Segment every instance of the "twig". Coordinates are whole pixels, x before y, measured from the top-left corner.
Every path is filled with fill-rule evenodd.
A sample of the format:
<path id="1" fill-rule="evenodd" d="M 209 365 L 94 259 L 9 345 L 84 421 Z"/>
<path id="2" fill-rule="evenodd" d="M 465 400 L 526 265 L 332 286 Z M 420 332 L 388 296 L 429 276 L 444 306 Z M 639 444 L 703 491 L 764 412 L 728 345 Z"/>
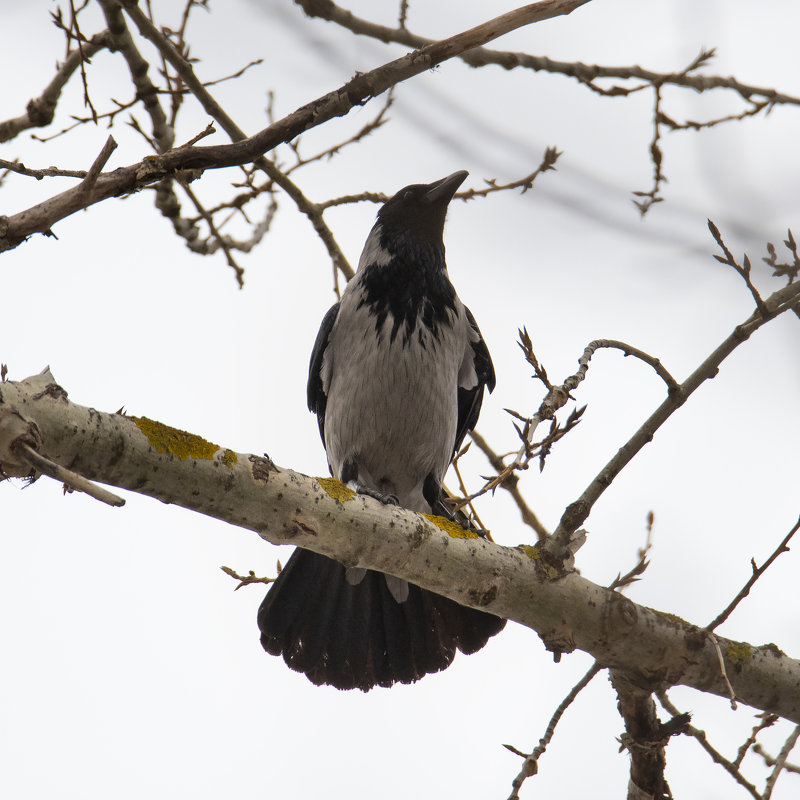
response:
<path id="1" fill-rule="evenodd" d="M 657 358 L 650 356 L 637 348 L 620 341 L 600 339 L 590 342 L 578 360 L 579 368 L 577 372 L 565 379 L 561 386 L 551 386 L 545 373 L 533 356 L 526 330 L 520 332 L 522 349 L 527 351 L 526 356 L 537 372 L 537 377 L 549 386 L 549 390 L 539 409 L 528 422 L 522 448 L 518 451 L 514 464 L 521 466 L 525 461 L 528 447 L 532 444 L 534 433 L 539 423 L 545 419 L 552 419 L 556 411 L 565 405 L 571 394 L 586 377 L 591 358 L 598 349 L 605 348 L 620 349 L 628 356 L 634 356 L 651 366 L 667 385 L 671 393 L 679 390 L 679 385 Z"/>
<path id="2" fill-rule="evenodd" d="M 791 735 L 788 737 L 775 761 L 774 767 L 766 782 L 764 791 L 762 795 L 763 800 L 769 800 L 780 773 L 783 769 L 789 754 L 794 747 L 800 737 L 800 724 L 794 728 Z"/>
<path id="3" fill-rule="evenodd" d="M 456 198 L 467 201 L 477 197 L 485 197 L 492 193 L 496 192 L 522 188 L 522 194 L 533 188 L 535 179 L 542 173 L 555 169 L 555 164 L 561 154 L 555 147 L 548 147 L 539 166 L 534 172 L 520 179 L 504 184 L 498 184 L 495 179 L 483 179 L 488 188 L 482 189 L 469 189 L 456 194 Z"/>
<path id="4" fill-rule="evenodd" d="M 71 490 L 76 490 L 87 494 L 95 499 L 117 508 L 126 504 L 124 499 L 92 483 L 84 477 L 49 460 L 26 443 L 21 442 L 16 446 L 33 467 L 52 478 L 61 482 Z"/>
<path id="5" fill-rule="evenodd" d="M 718 373 L 720 364 L 758 329 L 779 314 L 794 309 L 800 301 L 800 287 L 793 284 L 776 291 L 764 303 L 764 310 L 758 310 L 736 328 L 697 368 L 676 390 L 672 392 L 634 434 L 617 452 L 586 488 L 579 498 L 567 507 L 550 542 L 557 547 L 562 543 L 567 546 L 573 533 L 584 523 L 594 504 L 622 470 L 646 444 L 652 440 L 654 434 L 675 411 L 682 406 L 693 392 Z"/>
<path id="6" fill-rule="evenodd" d="M 136 47 L 119 5 L 113 0 L 99 0 L 108 24 L 113 46 L 120 51 L 127 63 L 131 79 L 144 106 L 151 120 L 153 137 L 156 151 L 164 154 L 173 147 L 175 134 L 158 99 L 158 91 L 148 75 L 150 66 Z"/>
<path id="7" fill-rule="evenodd" d="M 133 20 L 142 35 L 153 43 L 173 67 L 207 113 L 217 121 L 233 142 L 240 142 L 247 139 L 246 135 L 210 94 L 196 76 L 189 62 L 184 59 L 174 46 L 152 23 L 136 5 L 125 5 L 125 11 Z M 321 209 L 306 198 L 302 191 L 270 160 L 263 156 L 256 156 L 253 160 L 254 164 L 261 169 L 290 196 L 297 206 L 309 219 L 328 250 L 336 268 L 342 272 L 348 280 L 355 274 L 323 218 Z"/>
<path id="8" fill-rule="evenodd" d="M 96 124 L 98 120 L 97 113 L 90 99 L 87 76 L 86 74 L 85 65 L 89 60 L 84 51 L 84 41 L 86 41 L 80 29 L 78 22 L 78 13 L 75 8 L 74 0 L 70 0 L 71 20 L 70 25 L 70 29 L 74 29 L 74 38 L 77 44 L 80 60 L 80 70 L 83 89 L 84 105 L 89 108 L 93 120 Z"/>
<path id="9" fill-rule="evenodd" d="M 0 122 L 0 143 L 13 139 L 20 133 L 30 128 L 45 127 L 51 123 L 63 89 L 76 69 L 98 52 L 110 45 L 110 35 L 107 30 L 95 35 L 88 41 L 82 42 L 83 53 L 77 50 L 70 53 L 57 70 L 55 75 L 39 96 L 30 100 L 27 105 L 26 114 Z"/>
<path id="10" fill-rule="evenodd" d="M 716 225 L 709 218 L 707 222 L 709 230 L 717 243 L 724 253 L 724 257 L 714 254 L 714 258 L 721 263 L 731 266 L 744 280 L 753 298 L 758 309 L 763 312 L 764 306 L 764 302 L 750 278 L 751 270 L 751 264 L 748 256 L 745 254 L 741 266 L 736 260 L 722 239 L 720 232 Z"/>
<path id="11" fill-rule="evenodd" d="M 184 191 L 190 199 L 199 213 L 206 223 L 212 236 L 224 253 L 228 264 L 234 272 L 236 277 L 237 282 L 240 288 L 244 285 L 244 269 L 238 264 L 233 256 L 232 250 L 226 238 L 220 232 L 217 227 L 212 215 L 205 210 L 199 199 L 186 181 L 179 179 L 179 183 Z"/>
<path id="12" fill-rule="evenodd" d="M 260 577 L 256 576 L 254 571 L 250 570 L 247 576 L 243 576 L 239 574 L 231 568 L 226 566 L 221 566 L 220 569 L 229 576 L 239 581 L 238 585 L 233 589 L 236 591 L 244 586 L 258 583 L 261 584 L 270 584 L 276 581 L 277 578 Z"/>
<path id="13" fill-rule="evenodd" d="M 733 688 L 728 678 L 723 656 L 716 637 L 712 631 L 708 631 L 707 635 L 715 650 L 721 675 L 728 691 L 729 699 L 732 710 L 737 710 L 738 706 Z"/>
<path id="14" fill-rule="evenodd" d="M 519 344 L 529 364 L 533 365 L 535 377 L 543 383 L 548 391 L 538 410 L 528 419 L 509 409 L 505 410 L 525 423 L 523 427 L 516 426 L 522 444 L 511 463 L 507 465 L 501 462 L 498 466 L 498 474 L 488 480 L 482 488 L 460 501 L 459 507 L 489 491 L 493 491 L 510 477 L 516 470 L 527 469 L 530 460 L 538 453 L 540 460 L 540 470 L 544 465 L 544 460 L 553 444 L 571 430 L 579 421 L 586 407 L 582 407 L 573 411 L 563 426 L 558 426 L 555 420 L 556 413 L 572 398 L 571 393 L 585 379 L 591 358 L 597 350 L 602 348 L 621 349 L 626 356 L 634 356 L 651 366 L 667 385 L 669 392 L 673 393 L 679 390 L 679 385 L 657 358 L 651 356 L 623 342 L 601 339 L 590 342 L 578 360 L 579 369 L 559 386 L 553 385 L 535 355 L 528 331 L 524 328 L 519 331 Z M 546 419 L 553 420 L 549 434 L 538 444 L 533 443 L 539 425 Z M 571 540 L 572 531 L 567 538 Z"/>
<path id="15" fill-rule="evenodd" d="M 766 712 L 762 712 L 756 715 L 761 718 L 760 722 L 754 726 L 749 737 L 738 749 L 736 758 L 733 763 L 736 768 L 740 767 L 748 750 L 752 747 L 757 754 L 763 754 L 756 742 L 757 737 L 760 732 L 765 729 L 772 726 L 779 718 L 777 715 Z M 768 766 L 773 765 L 767 762 Z"/>
<path id="16" fill-rule="evenodd" d="M 641 217 L 645 215 L 654 204 L 662 202 L 663 198 L 658 195 L 660 189 L 666 178 L 662 171 L 663 153 L 660 146 L 662 114 L 661 109 L 661 84 L 654 84 L 653 137 L 650 144 L 650 157 L 653 167 L 653 180 L 652 187 L 648 192 L 634 191 L 634 196 L 644 198 L 640 201 L 634 200 L 634 204 L 639 210 Z"/>
<path id="17" fill-rule="evenodd" d="M 100 152 L 94 161 L 82 182 L 78 187 L 81 192 L 88 196 L 90 195 L 99 175 L 113 152 L 117 148 L 117 144 L 113 137 L 109 136 Z"/>
<path id="18" fill-rule="evenodd" d="M 323 211 L 330 207 L 367 201 L 375 203 L 384 203 L 389 199 L 389 195 L 383 193 L 371 192 L 366 191 L 357 194 L 347 195 L 322 201 L 317 204 L 319 209 Z"/>
<path id="19" fill-rule="evenodd" d="M 771 243 L 767 244 L 768 257 L 762 257 L 762 261 L 773 268 L 773 277 L 787 277 L 788 283 L 792 283 L 800 274 L 800 253 L 798 253 L 798 246 L 790 228 L 787 232 L 787 238 L 783 243 L 793 257 L 793 263 L 788 262 L 780 263 L 777 260 L 777 255 L 775 246 Z"/>
<path id="20" fill-rule="evenodd" d="M 598 348 L 620 349 L 626 357 L 632 356 L 648 364 L 667 385 L 668 391 L 673 392 L 680 388 L 679 384 L 663 366 L 658 358 L 651 356 L 645 352 L 626 343 L 617 340 L 599 339 L 590 343 L 585 349 L 583 356 L 579 361 L 581 368 L 577 374 L 571 378 L 567 379 L 564 384 L 568 391 L 573 391 L 580 381 L 584 379 L 589 361 Z"/>
<path id="21" fill-rule="evenodd" d="M 654 514 L 652 510 L 647 514 L 647 533 L 645 547 L 638 549 L 638 562 L 624 575 L 618 574 L 609 586 L 609 590 L 617 590 L 626 587 L 639 580 L 639 578 L 646 570 L 649 565 L 647 558 L 648 553 L 652 547 L 652 533 L 654 521 Z"/>
<path id="22" fill-rule="evenodd" d="M 751 558 L 752 575 L 729 605 L 706 627 L 707 631 L 712 631 L 727 619 L 736 607 L 749 593 L 753 585 L 777 558 L 783 553 L 789 551 L 788 543 L 794 535 L 800 528 L 800 517 L 789 532 L 775 549 L 770 556 L 759 568 L 756 564 L 755 560 Z"/>
<path id="23" fill-rule="evenodd" d="M 686 725 L 686 733 L 696 739 L 700 745 L 711 757 L 713 761 L 721 766 L 744 788 L 757 800 L 761 800 L 761 796 L 756 787 L 745 779 L 736 765 L 731 762 L 709 743 L 705 732 L 691 725 Z M 674 716 L 681 712 L 670 702 L 666 692 L 656 692 L 657 698 L 666 711 Z"/>
<path id="24" fill-rule="evenodd" d="M 360 73 L 345 84 L 307 104 L 250 137 L 227 145 L 213 145 L 173 151 L 100 175 L 92 202 L 131 192 L 154 183 L 182 169 L 202 170 L 247 164 L 282 143 L 292 140 L 304 131 L 346 114 L 355 106 L 360 106 L 394 86 L 426 71 L 440 63 L 525 25 L 571 13 L 589 0 L 541 0 L 506 13 L 473 28 L 437 42 L 364 73 Z M 5 235 L 0 237 L 0 252 L 16 247 L 34 232 L 49 231 L 54 223 L 83 208 L 82 199 L 69 191 L 1 221 Z"/>
<path id="25" fill-rule="evenodd" d="M 27 167 L 19 161 L 8 161 L 0 158 L 0 168 L 16 173 L 41 180 L 46 177 L 64 177 L 84 179 L 88 173 L 84 170 L 64 170 L 53 167 L 42 169 L 32 169 Z"/>
<path id="26" fill-rule="evenodd" d="M 755 744 L 753 747 L 753 751 L 759 755 L 767 766 L 773 766 L 776 762 L 775 758 L 767 753 L 761 745 Z M 794 764 L 787 761 L 784 765 L 784 770 L 796 774 L 800 774 L 800 765 Z"/>
<path id="27" fill-rule="evenodd" d="M 734 91 L 747 102 L 754 96 L 762 97 L 774 104 L 800 105 L 800 98 L 781 93 L 774 89 L 744 84 L 731 77 L 697 75 L 689 74 L 703 65 L 713 55 L 713 51 L 702 51 L 687 69 L 677 73 L 663 73 L 645 69 L 639 66 L 617 67 L 558 61 L 542 56 L 535 56 L 522 52 L 500 51 L 477 46 L 457 56 L 470 66 L 479 67 L 495 64 L 507 70 L 521 68 L 558 74 L 573 78 L 596 91 L 595 79 L 637 80 L 644 82 L 645 86 L 670 85 L 688 88 L 698 92 L 722 89 Z M 412 33 L 404 26 L 393 28 L 376 24 L 358 17 L 329 0 L 323 3 L 316 0 L 294 0 L 308 16 L 321 18 L 335 23 L 359 35 L 363 35 L 385 42 L 393 42 L 416 48 L 424 47 L 434 41 Z M 645 87 L 638 86 L 633 89 L 618 87 L 601 93 L 613 95 L 625 95 Z"/>
<path id="28" fill-rule="evenodd" d="M 456 475 L 459 484 L 459 488 L 462 497 L 466 497 L 468 493 L 460 470 L 459 463 L 460 458 L 468 451 L 471 443 L 469 441 L 456 455 L 451 464 Z M 468 502 L 468 506 L 471 515 L 480 529 L 486 531 L 487 538 L 491 541 L 494 541 L 491 536 L 490 532 L 483 523 L 478 514 L 472 502 Z"/>
<path id="29" fill-rule="evenodd" d="M 311 156 L 301 157 L 299 150 L 300 139 L 287 143 L 293 151 L 297 161 L 282 171 L 285 175 L 289 175 L 296 170 L 311 163 L 335 156 L 346 146 L 357 143 L 387 122 L 387 114 L 394 101 L 393 89 L 388 89 L 386 98 L 375 117 L 366 123 L 354 134 L 345 140 L 339 142 Z"/>
<path id="30" fill-rule="evenodd" d="M 519 476 L 511 473 L 499 486 L 508 491 L 519 509 L 524 523 L 535 531 L 540 541 L 549 535 L 549 532 L 526 502 L 519 489 Z M 502 459 L 491 447 L 482 435 L 475 430 L 469 433 L 472 440 L 488 459 L 492 467 L 500 474 L 507 468 Z"/>
<path id="31" fill-rule="evenodd" d="M 603 668 L 596 660 L 591 667 L 566 696 L 558 706 L 551 718 L 544 734 L 536 748 L 527 755 L 510 745 L 504 745 L 507 749 L 525 758 L 522 769 L 512 782 L 512 790 L 508 800 L 519 800 L 519 790 L 526 779 L 538 773 L 538 760 L 545 751 L 554 734 L 556 727 L 567 708 L 572 704 L 578 695 Z"/>

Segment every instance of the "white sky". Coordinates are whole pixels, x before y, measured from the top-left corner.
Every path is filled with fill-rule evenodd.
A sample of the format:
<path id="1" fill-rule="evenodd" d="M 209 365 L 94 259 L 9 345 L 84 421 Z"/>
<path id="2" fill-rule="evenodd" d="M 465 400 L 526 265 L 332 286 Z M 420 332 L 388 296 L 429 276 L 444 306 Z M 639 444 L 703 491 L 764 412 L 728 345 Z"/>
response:
<path id="1" fill-rule="evenodd" d="M 417 684 L 362 694 L 317 687 L 262 651 L 254 618 L 263 593 L 259 587 L 237 591 L 219 565 L 266 574 L 289 554 L 242 530 L 128 493 L 124 510 L 110 509 L 44 479 L 32 486 L 0 484 L 0 796 L 19 798 L 263 797 L 506 798 L 520 761 L 501 746 L 534 747 L 559 701 L 592 662 L 579 652 L 554 665 L 535 633 L 513 624 L 482 651 Z M 470 186 L 519 178 L 536 167 L 547 144 L 564 151 L 556 172 L 541 176 L 534 191 L 452 206 L 445 236 L 451 277 L 477 318 L 493 354 L 499 385 L 484 407 L 479 429 L 502 451 L 516 442 L 504 406 L 531 413 L 542 398 L 515 344 L 517 328 L 525 325 L 552 379 L 572 374 L 585 345 L 594 338 L 620 338 L 659 357 L 678 379 L 685 378 L 752 308 L 743 282 L 715 260 L 705 218 L 716 221 L 734 253 L 749 252 L 763 291 L 779 288 L 759 259 L 797 220 L 797 107 L 697 134 L 675 133 L 664 138 L 665 201 L 640 222 L 629 192 L 650 189 L 651 93 L 607 100 L 560 76 L 449 63 L 400 87 L 389 124 L 361 145 L 295 175 L 307 195 L 316 200 L 367 189 L 388 192 L 467 168 Z M 321 318 L 332 299 L 330 264 L 308 223 L 284 199 L 273 232 L 242 262 L 248 272 L 241 292 L 223 258 L 189 255 L 144 194 L 103 203 L 54 226 L 58 239 L 37 237 L 1 258 L 1 360 L 18 380 L 49 365 L 73 401 L 109 411 L 124 407 L 244 452 L 267 452 L 280 465 L 319 476 L 327 470 L 315 420 L 304 407 L 307 360 Z M 584 577 L 605 584 L 634 563 L 650 508 L 657 514 L 652 565 L 628 596 L 703 626 L 726 605 L 750 574 L 749 560 L 763 561 L 797 519 L 800 374 L 797 319 L 785 315 L 745 343 L 669 422 L 594 508 L 578 563 Z M 568 60 L 679 71 L 705 46 L 719 54 L 706 71 L 800 95 L 796 2 L 597 0 L 568 17 L 520 30 L 491 45 Z M 268 88 L 280 115 L 403 52 L 308 19 L 288 0 L 227 0 L 195 14 L 190 31 L 199 76 L 214 79 L 263 57 L 245 78 L 212 91 L 248 133 L 262 128 Z M 615 352 L 601 352 L 577 398 L 589 407 L 579 428 L 555 448 L 544 472 L 523 476 L 531 506 L 549 526 L 663 398 L 662 384 L 648 368 Z M 622 797 L 629 762 L 614 740 L 624 729 L 604 674 L 571 707 L 522 797 Z M 4 75 L 0 119 L 17 116 L 47 82 L 64 47 L 42 1 L 2 8 Z M 782 556 L 719 633 L 797 654 L 796 551 Z M 746 796 L 692 741 L 674 740 L 668 748 L 668 780 L 681 799 Z M 21 157 L 29 167 L 87 168 L 109 132 L 87 126 L 44 147 L 26 135 L 0 148 L 0 158 Z M 686 689 L 670 695 L 730 758 L 753 724 L 753 712 Z M 425 36 L 448 36 L 514 6 L 509 2 L 412 2 L 409 28 Z M 132 94 L 119 58 L 101 53 L 89 71 L 93 101 L 100 111 Z M 354 264 L 377 209 L 365 203 L 326 215 L 350 261 Z M 674 119 L 703 119 L 738 109 L 733 97 L 670 91 L 664 109 Z M 0 213 L 14 213 L 72 184 L 10 176 L 0 190 Z M 500 496 L 478 507 L 498 542 L 511 545 L 531 540 L 509 500 Z M 306 137 L 307 154 L 349 134 L 375 113 L 376 102 Z M 110 168 L 136 162 L 149 150 L 131 129 L 120 127 Z M 397 19 L 394 2 L 361 0 L 347 7 L 385 25 Z M 54 131 L 83 110 L 77 81 L 65 95 Z M 193 187 L 211 203 L 232 173 L 209 177 Z M 209 121 L 193 107 L 177 137 L 187 141 Z M 177 27 L 178 0 L 156 0 L 160 23 Z M 798 797 L 798 777 L 784 776 L 773 798 Z M 791 727 L 783 723 L 763 738 L 775 753 Z M 474 483 L 489 468 L 477 455 L 469 464 Z M 748 777 L 762 783 L 765 772 L 748 757 Z"/>

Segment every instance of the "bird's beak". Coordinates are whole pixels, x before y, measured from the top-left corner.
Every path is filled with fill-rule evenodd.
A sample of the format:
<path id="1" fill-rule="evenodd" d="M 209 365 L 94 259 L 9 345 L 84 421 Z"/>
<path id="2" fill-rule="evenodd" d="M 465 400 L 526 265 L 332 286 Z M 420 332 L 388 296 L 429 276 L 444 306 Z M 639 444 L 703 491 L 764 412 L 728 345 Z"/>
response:
<path id="1" fill-rule="evenodd" d="M 465 170 L 460 170 L 444 178 L 434 182 L 428 185 L 427 190 L 424 196 L 424 202 L 431 204 L 442 203 L 446 205 L 452 198 L 469 173 Z"/>

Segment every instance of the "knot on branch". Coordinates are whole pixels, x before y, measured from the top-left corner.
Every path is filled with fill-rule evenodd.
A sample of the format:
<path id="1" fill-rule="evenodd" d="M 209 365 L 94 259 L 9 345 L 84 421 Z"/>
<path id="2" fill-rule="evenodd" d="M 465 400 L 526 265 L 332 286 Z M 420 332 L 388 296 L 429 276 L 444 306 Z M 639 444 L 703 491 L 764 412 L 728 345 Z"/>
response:
<path id="1" fill-rule="evenodd" d="M 40 98 L 36 98 L 29 101 L 26 107 L 27 115 L 33 127 L 43 127 L 48 125 L 53 121 L 55 110 L 55 105 Z"/>
<path id="2" fill-rule="evenodd" d="M 37 451 L 42 443 L 41 435 L 35 423 L 26 419 L 14 409 L 7 406 L 0 406 L 0 478 L 19 477 L 31 477 L 34 471 L 31 464 L 22 451 L 24 445 Z"/>

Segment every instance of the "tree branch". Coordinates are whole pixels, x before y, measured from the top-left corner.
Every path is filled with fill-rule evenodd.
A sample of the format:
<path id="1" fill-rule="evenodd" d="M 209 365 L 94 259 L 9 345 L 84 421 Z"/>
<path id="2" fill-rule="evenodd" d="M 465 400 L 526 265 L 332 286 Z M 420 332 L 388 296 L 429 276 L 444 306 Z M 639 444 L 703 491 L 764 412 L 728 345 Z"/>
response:
<path id="1" fill-rule="evenodd" d="M 702 52 L 689 68 L 677 73 L 660 73 L 637 66 L 616 67 L 557 61 L 543 56 L 536 56 L 521 52 L 489 50 L 483 47 L 477 47 L 461 53 L 458 57 L 473 68 L 494 64 L 507 70 L 522 68 L 559 74 L 574 78 L 597 92 L 598 88 L 593 82 L 598 79 L 638 80 L 653 86 L 672 85 L 689 88 L 699 92 L 720 88 L 734 91 L 748 102 L 754 96 L 762 97 L 770 104 L 800 105 L 800 98 L 779 92 L 774 89 L 744 84 L 731 77 L 695 75 L 691 74 L 713 55 L 713 51 Z M 412 33 L 403 25 L 397 28 L 383 26 L 358 17 L 329 0 L 294 0 L 308 16 L 325 19 L 351 31 L 387 43 L 392 42 L 420 49 L 434 41 Z M 611 95 L 625 95 L 645 87 L 639 86 L 631 90 L 616 86 L 600 93 Z"/>
<path id="2" fill-rule="evenodd" d="M 366 73 L 360 73 L 341 87 L 303 106 L 254 135 L 231 144 L 177 148 L 156 156 L 145 157 L 141 162 L 100 175 L 90 198 L 86 198 L 72 188 L 16 215 L 0 218 L 0 252 L 16 247 L 34 232 L 48 232 L 54 223 L 85 207 L 111 197 L 131 193 L 184 169 L 199 170 L 243 165 L 249 163 L 278 145 L 335 117 L 346 115 L 353 107 L 362 105 L 399 83 L 426 71 L 438 64 L 523 26 L 557 16 L 568 14 L 590 0 L 541 0 L 506 13 L 471 29 L 421 48 Z"/>
<path id="3" fill-rule="evenodd" d="M 82 43 L 82 52 L 76 49 L 69 54 L 63 63 L 59 65 L 55 75 L 39 97 L 30 100 L 23 115 L 0 122 L 0 143 L 11 140 L 27 129 L 49 125 L 52 121 L 62 90 L 72 75 L 81 65 L 83 60 L 87 60 L 110 44 L 110 31 L 104 31 L 95 35 L 89 40 Z"/>
<path id="4" fill-rule="evenodd" d="M 706 631 L 679 618 L 644 607 L 573 572 L 563 573 L 546 564 L 540 547 L 501 547 L 440 518 L 421 515 L 354 494 L 334 479 L 314 479 L 274 465 L 267 457 L 235 453 L 203 439 L 142 417 L 109 414 L 73 404 L 48 370 L 23 382 L 0 382 L 0 407 L 24 421 L 27 440 L 39 441 L 38 451 L 82 476 L 181 506 L 256 532 L 270 543 L 297 545 L 337 559 L 343 564 L 389 572 L 470 607 L 486 610 L 536 630 L 545 641 L 558 641 L 560 652 L 579 648 L 592 654 L 601 665 L 636 673 L 646 684 L 662 688 L 678 683 L 723 696 L 729 694 Z M 800 723 L 800 664 L 771 645 L 758 647 L 721 638 L 717 639 L 737 698 L 756 707 Z M 0 454 L 14 452 L 15 434 L 0 427 Z"/>
<path id="5" fill-rule="evenodd" d="M 586 520 L 594 504 L 619 473 L 647 443 L 651 441 L 655 433 L 672 414 L 685 403 L 689 396 L 706 381 L 715 377 L 723 360 L 762 326 L 779 314 L 796 309 L 800 303 L 800 284 L 789 284 L 771 295 L 763 304 L 763 309 L 756 311 L 727 337 L 680 386 L 672 390 L 664 401 L 592 481 L 579 498 L 567 507 L 553 535 L 553 544 L 559 547 L 567 547 L 572 535 Z"/>

